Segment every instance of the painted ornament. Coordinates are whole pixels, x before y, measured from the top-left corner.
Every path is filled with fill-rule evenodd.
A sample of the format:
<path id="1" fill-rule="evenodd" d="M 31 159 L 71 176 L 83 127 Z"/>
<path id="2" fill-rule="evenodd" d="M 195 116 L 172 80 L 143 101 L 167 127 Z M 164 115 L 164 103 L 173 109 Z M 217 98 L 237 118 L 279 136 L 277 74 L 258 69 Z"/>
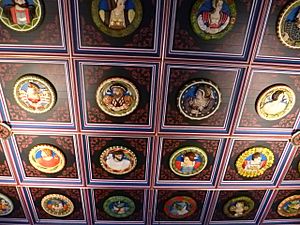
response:
<path id="1" fill-rule="evenodd" d="M 136 155 L 130 150 L 125 147 L 121 146 L 113 146 L 104 150 L 100 156 L 100 163 L 103 168 L 108 172 L 114 174 L 121 175 L 126 174 L 130 172 L 136 167 L 137 161 Z"/>
<path id="2" fill-rule="evenodd" d="M 191 216 L 195 213 L 197 209 L 197 205 L 196 201 L 192 198 L 187 196 L 175 196 L 165 202 L 164 207 L 164 211 L 167 216 L 174 219 L 183 219 L 187 218 Z"/>
<path id="3" fill-rule="evenodd" d="M 0 139 L 5 140 L 11 136 L 12 135 L 12 131 L 10 127 L 10 126 L 5 123 L 1 122 L 3 123 L 0 123 Z"/>
<path id="4" fill-rule="evenodd" d="M 205 40 L 221 39 L 232 29 L 236 21 L 237 13 L 235 4 L 233 0 L 196 0 L 193 6 L 190 17 L 192 27 L 195 33 L 200 37 Z"/>
<path id="5" fill-rule="evenodd" d="M 294 146 L 299 147 L 300 147 L 300 131 L 298 131 L 292 135 L 291 142 Z"/>
<path id="6" fill-rule="evenodd" d="M 299 215 L 300 215 L 300 195 L 294 195 L 286 198 L 278 205 L 277 210 L 278 214 L 284 217 L 295 217 Z"/>
<path id="7" fill-rule="evenodd" d="M 116 218 L 124 218 L 129 216 L 133 214 L 135 210 L 135 204 L 133 200 L 125 196 L 114 196 L 110 197 L 104 202 L 103 207 L 104 211 L 110 216 Z"/>
<path id="8" fill-rule="evenodd" d="M 220 105 L 221 101 L 221 94 L 217 86 L 210 81 L 206 80 L 197 80 L 199 81 L 194 81 L 187 85 L 182 89 L 180 90 L 178 100 L 178 107 L 181 113 L 186 117 L 193 120 L 201 120 L 209 117 L 213 115 L 218 109 Z"/>
<path id="9" fill-rule="evenodd" d="M 42 9 L 42 5 L 40 0 L 0 0 L 0 19 L 3 24 L 7 27 L 15 31 L 22 32 L 26 32 L 34 29 L 41 23 L 42 19 L 43 10 Z"/>
<path id="10" fill-rule="evenodd" d="M 171 157 L 169 162 L 171 170 L 176 174 L 180 176 L 185 177 L 193 176 L 200 173 L 206 166 L 208 160 L 205 151 L 200 148 L 193 146 L 188 146 L 179 149 L 173 153 Z"/>
<path id="11" fill-rule="evenodd" d="M 283 44 L 289 48 L 295 49 L 299 49 L 300 47 L 300 0 L 295 0 L 297 1 L 294 1 L 285 8 L 280 16 L 278 20 L 277 27 L 277 33 L 280 40 Z"/>
<path id="12" fill-rule="evenodd" d="M 40 144 L 35 146 L 30 150 L 29 155 L 29 160 L 32 166 L 38 170 L 42 172 L 51 174 L 56 173 L 60 171 L 64 168 L 65 164 L 65 158 L 61 151 L 55 147 L 51 145 Z"/>
<path id="13" fill-rule="evenodd" d="M 261 175 L 274 164 L 274 156 L 273 152 L 269 149 L 265 147 L 252 147 L 242 153 L 238 158 L 236 162 L 236 165 L 237 171 L 241 176 L 246 177 L 257 177 Z"/>
<path id="14" fill-rule="evenodd" d="M 259 116 L 264 119 L 267 120 L 277 120 L 282 118 L 287 115 L 291 111 L 294 106 L 296 101 L 296 97 L 294 92 L 291 88 L 286 85 L 273 85 L 264 90 L 259 96 L 256 103 L 256 110 Z"/>
<path id="15" fill-rule="evenodd" d="M 14 96 L 16 101 L 21 108 L 29 112 L 34 113 L 44 113 L 52 109 L 56 102 L 56 94 L 55 90 L 50 82 L 44 78 L 40 76 L 34 75 L 25 75 L 18 79 L 14 87 Z"/>
<path id="16" fill-rule="evenodd" d="M 42 198 L 41 205 L 44 211 L 50 215 L 56 217 L 65 217 L 71 214 L 74 210 L 74 206 L 71 200 L 65 196 L 64 195 L 56 194 L 49 194 Z"/>
<path id="17" fill-rule="evenodd" d="M 98 88 L 96 94 L 96 98 L 98 105 L 102 111 L 111 116 L 118 117 L 126 116 L 133 112 L 136 108 L 139 102 L 139 94 L 137 89 L 134 84 L 127 80 L 122 78 L 111 78 L 102 82 Z"/>
<path id="18" fill-rule="evenodd" d="M 143 14 L 142 4 L 141 4 L 140 0 L 93 0 L 92 3 L 91 9 L 93 21 L 100 31 L 109 36 L 114 37 L 118 37 L 118 38 L 127 36 L 134 32 L 139 26 L 142 20 Z"/>
<path id="19" fill-rule="evenodd" d="M 14 207 L 12 202 L 10 198 L 5 195 L 1 193 L 0 194 L 0 216 L 4 216 L 8 215 L 13 212 Z"/>
<path id="20" fill-rule="evenodd" d="M 234 198 L 230 200 L 224 205 L 223 210 L 224 214 L 231 218 L 237 218 L 244 217 L 250 213 L 254 208 L 254 201 L 250 198 L 245 196 L 241 196 L 241 197 Z"/>

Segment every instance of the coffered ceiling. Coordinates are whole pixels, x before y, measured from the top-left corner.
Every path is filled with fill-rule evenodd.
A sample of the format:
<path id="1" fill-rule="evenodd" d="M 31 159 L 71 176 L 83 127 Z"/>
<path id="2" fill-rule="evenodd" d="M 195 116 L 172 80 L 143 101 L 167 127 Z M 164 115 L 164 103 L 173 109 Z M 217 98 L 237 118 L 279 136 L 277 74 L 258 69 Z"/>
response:
<path id="1" fill-rule="evenodd" d="M 127 0 L 125 7 L 126 24 L 106 24 L 101 15 L 109 6 L 98 0 L 61 0 L 33 1 L 34 10 L 29 12 L 31 23 L 27 26 L 14 26 L 5 5 L 10 1 L 0 0 L 0 88 L 0 120 L 11 128 L 13 134 L 0 142 L 0 198 L 7 202 L 1 206 L 0 224 L 179 224 L 300 224 L 299 214 L 300 192 L 299 148 L 290 142 L 292 135 L 299 129 L 300 89 L 300 53 L 296 43 L 288 47 L 278 37 L 280 16 L 293 16 L 291 10 L 299 10 L 300 1 L 276 0 L 224 0 L 222 5 L 224 29 L 215 33 L 204 32 L 198 23 L 205 4 L 211 4 L 210 0 Z M 117 157 L 117 151 L 122 152 L 130 165 L 110 164 L 109 157 Z M 115 202 L 123 202 L 126 206 L 126 212 L 110 213 Z M 49 164 L 40 160 L 44 149 L 49 149 L 53 157 Z M 186 205 L 188 211 L 174 212 L 175 202 Z M 29 93 L 34 95 L 37 87 L 41 93 L 37 101 L 28 98 Z M 192 153 L 193 167 L 184 165 L 189 160 L 185 153 Z M 61 211 L 55 208 L 61 206 L 54 199 L 59 197 L 65 208 Z M 7 204 L 13 205 L 12 211 L 5 215 Z M 253 159 L 258 151 L 260 159 L 259 164 Z M 294 35 L 299 36 L 299 29 L 294 28 Z M 1 136 L 6 136 L 3 124 Z M 237 203 L 244 204 L 240 212 Z M 118 98 L 118 91 L 122 93 L 122 99 Z M 292 9 L 286 8 L 294 2 Z"/>

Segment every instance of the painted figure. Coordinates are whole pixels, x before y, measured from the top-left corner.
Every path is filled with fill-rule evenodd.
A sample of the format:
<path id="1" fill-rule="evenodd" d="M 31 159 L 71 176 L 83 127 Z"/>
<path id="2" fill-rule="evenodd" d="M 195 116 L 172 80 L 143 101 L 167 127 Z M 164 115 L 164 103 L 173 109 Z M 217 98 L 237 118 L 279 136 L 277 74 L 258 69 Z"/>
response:
<path id="1" fill-rule="evenodd" d="M 175 216 L 181 216 L 186 214 L 190 212 L 188 210 L 189 206 L 187 202 L 179 202 L 177 201 L 173 203 L 170 210 L 170 213 L 174 215 Z"/>
<path id="2" fill-rule="evenodd" d="M 50 168 L 53 167 L 57 166 L 60 162 L 60 159 L 56 153 L 49 149 L 43 149 L 39 151 L 38 151 L 35 156 L 36 156 L 36 162 L 40 164 L 41 166 Z"/>
<path id="3" fill-rule="evenodd" d="M 66 211 L 68 209 L 68 205 L 61 201 L 62 200 L 53 199 L 49 201 L 47 206 L 49 210 L 50 209 L 52 211 L 57 212 L 55 213 Z"/>
<path id="4" fill-rule="evenodd" d="M 230 15 L 228 11 L 223 10 L 224 1 L 222 0 L 212 0 L 212 10 L 210 11 L 201 11 L 197 19 L 198 24 L 201 30 L 205 32 L 210 34 L 214 34 L 218 33 L 222 31 L 226 28 L 230 21 Z"/>
<path id="5" fill-rule="evenodd" d="M 246 170 L 259 170 L 265 166 L 266 164 L 266 160 L 262 157 L 261 153 L 257 152 L 253 154 L 246 158 L 242 166 Z"/>
<path id="6" fill-rule="evenodd" d="M 8 211 L 9 211 L 11 207 L 8 202 L 4 199 L 1 199 L 0 202 L 0 215 L 6 215 Z"/>
<path id="7" fill-rule="evenodd" d="M 125 204 L 127 203 L 119 201 L 114 203 L 113 204 L 112 209 L 114 213 L 119 214 L 125 214 L 129 209 L 129 207 Z"/>
<path id="8" fill-rule="evenodd" d="M 187 99 L 187 104 L 184 105 L 188 105 L 190 109 L 190 113 L 195 115 L 197 117 L 202 111 L 206 109 L 212 99 L 214 99 L 212 90 L 211 90 L 207 88 L 199 87 L 196 92 L 194 96 Z"/>
<path id="9" fill-rule="evenodd" d="M 300 213 L 300 200 L 292 200 L 294 201 L 287 202 L 285 206 L 283 207 L 286 212 L 291 213 L 296 213 L 294 212 Z"/>
<path id="10" fill-rule="evenodd" d="M 244 202 L 239 201 L 234 204 L 236 205 L 231 206 L 229 209 L 230 212 L 233 213 L 234 218 L 235 217 L 239 217 L 243 216 L 245 212 L 249 210 L 249 207 L 247 205 L 246 206 Z"/>
<path id="11" fill-rule="evenodd" d="M 123 151 L 117 151 L 112 153 L 107 156 L 106 163 L 110 168 L 115 170 L 119 170 L 119 171 L 128 169 L 131 165 L 130 160 L 126 158 Z"/>
<path id="12" fill-rule="evenodd" d="M 134 20 L 135 14 L 135 6 L 132 0 L 100 0 L 98 5 L 99 11 L 99 16 L 102 22 L 107 26 L 112 29 L 116 29 L 116 30 L 125 28 Z"/>
<path id="13" fill-rule="evenodd" d="M 273 94 L 267 97 L 265 101 L 262 105 L 261 107 L 263 111 L 267 114 L 272 115 L 283 112 L 286 108 L 288 104 L 288 99 L 285 95 L 285 92 L 280 90 L 278 90 Z"/>
<path id="14" fill-rule="evenodd" d="M 194 114 L 198 115 L 199 114 L 207 107 L 211 99 L 211 90 L 210 93 L 207 89 L 203 89 L 199 88 L 198 89 L 196 92 L 196 93 L 195 97 L 190 98 L 189 101 L 189 105 L 191 108 L 191 113 Z"/>
<path id="15" fill-rule="evenodd" d="M 27 82 L 29 83 L 25 83 L 21 88 L 20 92 L 20 97 L 27 106 L 33 110 L 44 110 L 46 106 L 50 103 L 50 95 L 49 91 L 43 88 L 39 88 L 41 87 L 37 84 L 33 82 Z"/>
<path id="16" fill-rule="evenodd" d="M 199 156 L 192 152 L 188 152 L 183 155 L 180 156 L 179 159 L 176 160 L 176 165 L 175 163 L 176 168 L 182 172 L 183 173 L 191 173 L 198 168 L 201 164 L 201 160 Z"/>
<path id="17" fill-rule="evenodd" d="M 118 85 L 114 85 L 113 87 L 112 85 L 106 94 L 103 98 L 103 103 L 111 110 L 116 112 L 128 109 L 132 104 L 133 103 L 133 99 L 129 94 L 128 96 L 127 90 L 125 87 Z"/>
<path id="18" fill-rule="evenodd" d="M 284 32 L 282 36 L 283 41 L 287 41 L 289 40 L 296 41 L 300 41 L 300 10 L 299 8 L 294 18 L 291 18 L 291 16 L 288 16 L 288 17 L 284 24 Z"/>
<path id="19" fill-rule="evenodd" d="M 13 24 L 23 25 L 30 24 L 32 19 L 35 17 L 35 6 L 33 0 L 4 0 L 2 4 L 3 7 L 6 13 L 6 15 L 9 15 L 9 18 Z"/>

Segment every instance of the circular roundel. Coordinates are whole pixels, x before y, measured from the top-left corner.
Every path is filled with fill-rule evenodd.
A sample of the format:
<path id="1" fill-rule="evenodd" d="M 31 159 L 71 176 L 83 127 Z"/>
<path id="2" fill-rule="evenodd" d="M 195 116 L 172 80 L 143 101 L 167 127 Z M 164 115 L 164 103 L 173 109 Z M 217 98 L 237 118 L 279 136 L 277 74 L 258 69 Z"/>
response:
<path id="1" fill-rule="evenodd" d="M 109 36 L 114 37 L 124 37 L 129 35 L 135 31 L 139 26 L 142 20 L 143 14 L 142 4 L 141 4 L 140 0 L 121 0 L 117 1 L 101 0 L 92 0 L 91 10 L 93 21 L 100 31 Z"/>
<path id="2" fill-rule="evenodd" d="M 0 0 L 0 19 L 3 24 L 9 28 L 15 31 L 22 32 L 26 32 L 34 29 L 40 24 L 42 20 L 43 8 L 40 0 L 32 0 L 28 1 L 22 0 L 14 1 Z"/>
<path id="3" fill-rule="evenodd" d="M 192 198 L 187 196 L 175 196 L 165 202 L 164 207 L 164 211 L 167 216 L 174 219 L 183 219 L 189 217 L 195 213 L 197 209 L 197 205 L 196 201 Z"/>
<path id="4" fill-rule="evenodd" d="M 64 168 L 65 164 L 65 158 L 63 154 L 60 150 L 53 146 L 51 145 L 42 144 L 34 146 L 30 151 L 29 154 L 29 160 L 32 166 L 38 170 L 42 172 L 52 174 L 52 173 L 56 173 L 60 171 Z"/>
<path id="5" fill-rule="evenodd" d="M 300 28 L 300 0 L 295 0 L 297 1 L 294 1 L 285 8 L 281 14 L 278 21 L 277 26 L 277 33 L 280 40 L 284 45 L 290 48 L 296 49 L 300 49 L 300 40 L 299 36 Z"/>
<path id="6" fill-rule="evenodd" d="M 254 206 L 254 201 L 250 198 L 245 196 L 241 196 L 241 197 L 234 198 L 230 200 L 225 204 L 223 208 L 224 214 L 231 218 L 238 218 L 243 217 L 247 215 L 253 210 Z"/>
<path id="7" fill-rule="evenodd" d="M 110 216 L 116 218 L 124 218 L 129 216 L 133 214 L 135 210 L 135 204 L 133 200 L 127 197 L 123 196 L 113 196 L 111 197 L 110 197 L 104 202 L 103 207 L 104 211 Z"/>
<path id="8" fill-rule="evenodd" d="M 279 204 L 277 210 L 278 214 L 284 217 L 294 217 L 300 215 L 300 195 L 294 195 L 286 198 Z"/>
<path id="9" fill-rule="evenodd" d="M 219 39 L 223 37 L 231 30 L 236 21 L 237 11 L 236 13 L 236 8 L 235 4 L 233 0 L 205 0 L 207 1 L 201 0 L 196 0 L 192 8 L 190 18 L 192 27 L 195 33 L 204 40 L 208 40 Z"/>
<path id="10" fill-rule="evenodd" d="M 292 135 L 291 142 L 294 146 L 299 147 L 300 147 L 300 131 L 298 131 Z"/>
<path id="11" fill-rule="evenodd" d="M 137 159 L 135 153 L 125 147 L 121 146 L 112 146 L 104 150 L 100 156 L 100 163 L 103 168 L 108 172 L 114 174 L 121 175 L 126 174 L 130 172 L 136 167 L 137 163 Z"/>
<path id="12" fill-rule="evenodd" d="M 173 153 L 171 157 L 169 162 L 171 170 L 176 174 L 180 176 L 186 177 L 193 176 L 200 173 L 206 166 L 208 160 L 205 151 L 200 148 L 193 146 L 188 146 L 179 149 Z"/>
<path id="13" fill-rule="evenodd" d="M 71 200 L 65 196 L 64 195 L 56 194 L 50 194 L 45 196 L 44 196 L 41 202 L 41 205 L 44 211 L 50 215 L 56 217 L 65 217 L 71 214 L 74 210 L 74 206 Z"/>
<path id="14" fill-rule="evenodd" d="M 291 88 L 286 85 L 273 85 L 264 90 L 259 96 L 256 103 L 256 110 L 259 116 L 264 119 L 267 120 L 277 120 L 282 118 L 287 115 L 291 111 L 294 106 L 296 101 L 296 97 L 294 92 Z"/>
<path id="15" fill-rule="evenodd" d="M 3 139 L 4 140 L 8 138 L 12 135 L 12 131 L 10 126 L 5 123 L 1 122 L 3 123 L 0 123 L 0 139 Z"/>
<path id="16" fill-rule="evenodd" d="M 36 75 L 24 75 L 16 81 L 14 88 L 14 96 L 16 101 L 20 107 L 29 112 L 34 113 L 44 113 L 52 109 L 56 102 L 56 94 L 55 90 L 50 82 L 44 78 L 40 76 Z"/>
<path id="17" fill-rule="evenodd" d="M 194 81 L 185 86 L 180 90 L 178 100 L 178 107 L 181 113 L 186 117 L 193 120 L 201 120 L 209 117 L 213 115 L 218 109 L 220 105 L 221 101 L 221 94 L 217 86 L 210 81 L 206 80 L 197 80 L 199 81 Z"/>
<path id="18" fill-rule="evenodd" d="M 8 215 L 13 211 L 14 207 L 12 202 L 10 198 L 9 198 L 5 195 L 1 193 L 0 194 L 0 216 L 4 216 Z"/>
<path id="19" fill-rule="evenodd" d="M 269 168 L 273 165 L 274 161 L 274 156 L 273 152 L 269 149 L 265 147 L 252 147 L 242 153 L 238 158 L 236 162 L 236 165 L 237 171 L 241 176 L 246 177 L 257 177 L 261 175 Z"/>
<path id="20" fill-rule="evenodd" d="M 133 112 L 136 108 L 139 102 L 139 94 L 137 89 L 134 84 L 127 80 L 122 78 L 111 78 L 106 80 L 101 83 L 97 90 L 96 97 L 98 105 L 102 111 L 111 116 L 118 117 L 126 116 Z"/>

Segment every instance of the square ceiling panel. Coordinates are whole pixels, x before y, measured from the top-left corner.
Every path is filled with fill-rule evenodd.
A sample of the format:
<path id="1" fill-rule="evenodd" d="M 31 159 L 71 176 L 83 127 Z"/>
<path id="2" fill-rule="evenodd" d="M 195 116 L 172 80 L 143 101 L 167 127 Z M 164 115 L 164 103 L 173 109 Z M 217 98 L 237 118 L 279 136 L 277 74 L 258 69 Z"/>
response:
<path id="1" fill-rule="evenodd" d="M 214 58 L 229 59 L 231 58 L 246 59 L 248 55 L 249 46 L 250 42 L 249 41 L 256 23 L 255 18 L 262 2 L 253 0 L 231 1 L 226 2 L 228 9 L 228 13 L 231 17 L 227 28 L 222 32 L 218 32 L 217 35 L 209 35 L 201 30 L 196 20 L 200 13 L 200 6 L 209 11 L 211 6 L 209 1 L 192 1 L 176 0 L 170 4 L 171 10 L 168 29 L 169 33 L 168 50 L 167 49 L 168 56 L 175 57 L 187 57 L 192 59 L 199 58 Z"/>
<path id="2" fill-rule="evenodd" d="M 237 133 L 269 133 L 288 134 L 298 127 L 299 119 L 298 121 L 299 111 L 299 101 L 295 100 L 300 98 L 299 85 L 300 80 L 299 71 L 276 70 L 269 70 L 253 69 L 250 73 L 247 90 L 244 96 L 244 100 L 242 105 L 236 130 Z M 280 93 L 286 91 L 286 96 L 281 95 L 277 99 L 278 102 L 282 101 L 282 106 L 287 105 L 283 113 L 278 114 L 276 110 L 271 110 L 272 106 L 277 104 L 276 102 L 271 103 L 268 98 L 275 98 L 275 92 Z M 277 105 L 278 109 L 280 109 L 280 105 Z"/>
<path id="3" fill-rule="evenodd" d="M 95 185 L 108 184 L 129 185 L 132 181 L 137 185 L 149 185 L 149 175 L 151 168 L 151 161 L 153 149 L 153 141 L 151 137 L 135 136 L 136 137 L 128 136 L 102 136 L 90 135 L 84 137 L 85 141 L 87 156 L 87 163 L 89 183 L 91 186 Z M 117 154 L 122 155 L 119 161 L 115 158 Z M 130 168 L 127 163 L 122 164 L 123 159 L 130 163 Z"/>
<path id="4" fill-rule="evenodd" d="M 74 128 L 74 113 L 69 70 L 67 61 L 57 61 L 17 60 L 9 61 L 3 60 L 0 65 L 2 71 L 1 75 L 2 99 L 2 105 L 5 105 L 6 110 L 2 112 L 3 121 L 10 121 L 10 124 L 14 127 L 32 127 L 39 128 L 43 127 L 52 128 Z M 35 107 L 34 100 L 28 100 L 28 104 L 23 103 L 22 96 L 35 89 L 34 87 L 29 90 L 26 85 L 26 81 L 31 82 L 32 81 L 40 83 L 40 88 L 45 88 L 43 85 L 51 87 L 53 93 L 48 100 L 47 94 L 43 95 L 45 104 L 39 105 L 38 103 Z M 22 83 L 22 79 L 24 79 L 24 84 Z"/>
<path id="5" fill-rule="evenodd" d="M 165 185 L 170 186 L 174 185 L 178 186 L 183 185 L 188 185 L 198 187 L 211 187 L 215 185 L 218 170 L 220 162 L 220 157 L 224 152 L 225 139 L 216 139 L 200 137 L 196 137 L 183 139 L 178 137 L 161 137 L 159 144 L 158 165 L 156 178 L 157 185 Z M 195 157 L 190 164 L 186 163 L 186 157 Z M 189 164 L 193 165 L 193 170 L 189 169 Z"/>
<path id="6" fill-rule="evenodd" d="M 289 153 L 290 147 L 286 141 L 266 140 L 242 140 L 234 139 L 228 144 L 226 164 L 222 173 L 222 178 L 221 185 L 228 186 L 236 185 L 237 188 L 245 187 L 270 186 L 275 186 L 278 180 L 278 177 L 281 166 L 281 162 L 285 159 L 285 155 Z"/>
<path id="7" fill-rule="evenodd" d="M 266 7 L 267 13 L 262 24 L 264 25 L 261 34 L 257 50 L 256 61 L 265 62 L 269 61 L 274 61 L 288 63 L 297 63 L 299 60 L 299 52 L 297 48 L 294 49 L 286 47 L 277 36 L 277 34 L 279 27 L 280 16 L 284 14 L 286 10 L 285 9 L 291 4 L 297 1 L 282 0 L 280 1 L 272 1 L 266 2 Z M 272 43 L 272 45 L 269 44 Z"/>
<path id="8" fill-rule="evenodd" d="M 122 129 L 127 130 L 135 130 L 139 129 L 148 130 L 153 130 L 153 125 L 155 108 L 153 104 L 156 94 L 156 86 L 157 64 L 131 63 L 126 62 L 120 63 L 106 62 L 90 62 L 84 61 L 78 63 L 78 68 L 80 75 L 80 83 L 81 107 L 83 118 L 83 129 L 92 130 L 118 130 Z M 117 86 L 122 87 L 123 91 L 126 91 L 128 100 L 114 100 L 113 88 Z M 103 97 L 107 98 L 107 103 L 99 105 L 99 99 Z M 120 101 L 124 101 L 125 105 L 129 105 L 124 108 Z"/>
<path id="9" fill-rule="evenodd" d="M 18 26 L 11 21 L 10 9 L 13 5 L 12 1 L 3 0 L 1 3 L 1 20 L 0 49 L 3 51 L 17 51 L 24 52 L 29 51 L 38 53 L 47 51 L 48 53 L 57 52 L 67 52 L 66 36 L 67 34 L 65 30 L 65 22 L 64 1 L 60 0 L 42 1 L 37 0 L 33 1 L 29 1 L 32 13 L 30 22 L 31 26 Z"/>
<path id="10" fill-rule="evenodd" d="M 228 132 L 235 106 L 237 91 L 240 85 L 243 69 L 231 68 L 190 66 L 184 65 L 180 66 L 176 65 L 167 65 L 165 75 L 165 89 L 162 94 L 163 98 L 163 114 L 161 127 L 162 131 L 185 132 L 208 132 L 223 133 Z M 198 107 L 196 101 L 196 90 L 205 91 L 205 97 L 202 102 Z M 200 113 L 199 109 L 203 108 L 203 113 Z M 201 85 L 206 85 L 202 87 Z"/>
<path id="11" fill-rule="evenodd" d="M 20 177 L 20 182 L 29 183 L 40 182 L 44 182 L 56 184 L 81 184 L 81 171 L 79 161 L 79 156 L 80 154 L 77 145 L 78 141 L 76 140 L 76 136 L 62 136 L 48 134 L 46 135 L 36 135 L 16 134 L 14 137 L 14 141 L 10 143 L 12 149 L 14 149 L 13 156 L 18 165 L 17 169 Z M 53 168 L 51 170 L 47 169 L 49 167 Z M 46 158 L 51 156 L 51 159 Z"/>
<path id="12" fill-rule="evenodd" d="M 135 4 L 135 14 L 133 19 L 128 25 L 126 21 L 125 29 L 121 32 L 116 32 L 116 30 L 106 25 L 109 19 L 103 15 L 103 22 L 99 16 L 99 12 L 102 8 L 104 12 L 110 7 L 107 3 L 96 0 L 81 1 L 77 0 L 72 2 L 73 25 L 74 33 L 74 41 L 76 44 L 76 52 L 80 53 L 103 54 L 112 54 L 116 55 L 123 54 L 130 54 L 157 55 L 160 50 L 160 36 L 162 24 L 162 9 L 163 1 L 159 0 L 143 1 L 136 1 L 128 4 Z M 130 7 L 127 4 L 126 7 Z"/>

